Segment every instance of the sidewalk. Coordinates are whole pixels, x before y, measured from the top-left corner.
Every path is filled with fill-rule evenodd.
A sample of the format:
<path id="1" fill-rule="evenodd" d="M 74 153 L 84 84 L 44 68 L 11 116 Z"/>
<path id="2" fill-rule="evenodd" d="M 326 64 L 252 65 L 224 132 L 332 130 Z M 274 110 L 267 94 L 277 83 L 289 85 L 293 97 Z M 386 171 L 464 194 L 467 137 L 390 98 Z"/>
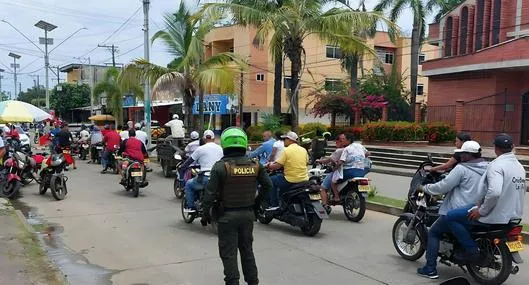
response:
<path id="1" fill-rule="evenodd" d="M 0 197 L 0 284 L 19 285 L 57 285 L 61 284 L 58 280 L 54 269 L 48 264 L 46 255 L 40 247 L 38 241 L 33 238 L 32 234 L 27 231 L 18 219 L 12 207 L 5 203 L 6 201 Z"/>

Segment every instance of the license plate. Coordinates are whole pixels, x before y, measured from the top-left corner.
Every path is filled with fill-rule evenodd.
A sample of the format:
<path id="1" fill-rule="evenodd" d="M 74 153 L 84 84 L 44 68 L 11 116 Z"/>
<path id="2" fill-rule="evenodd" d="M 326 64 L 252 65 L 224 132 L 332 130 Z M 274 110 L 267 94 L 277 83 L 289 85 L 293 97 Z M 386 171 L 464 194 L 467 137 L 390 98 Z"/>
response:
<path id="1" fill-rule="evenodd" d="M 141 177 L 142 175 L 142 173 L 140 172 L 131 172 L 131 176 L 134 177 Z"/>
<path id="2" fill-rule="evenodd" d="M 516 252 L 524 250 L 524 246 L 522 242 L 520 241 L 509 241 L 511 242 L 506 242 L 507 247 L 508 247 L 510 252 Z"/>
<path id="3" fill-rule="evenodd" d="M 96 147 L 97 150 L 103 150 L 103 147 L 97 146 L 99 147 Z"/>
<path id="4" fill-rule="evenodd" d="M 309 194 L 310 200 L 321 200 L 321 195 L 319 194 Z"/>
<path id="5" fill-rule="evenodd" d="M 68 154 L 71 152 L 68 150 L 63 150 L 63 154 Z"/>
<path id="6" fill-rule="evenodd" d="M 144 159 L 144 163 L 149 163 L 151 161 L 148 159 Z"/>
<path id="7" fill-rule="evenodd" d="M 368 185 L 359 185 L 358 188 L 359 192 L 369 192 L 370 190 L 370 186 Z"/>

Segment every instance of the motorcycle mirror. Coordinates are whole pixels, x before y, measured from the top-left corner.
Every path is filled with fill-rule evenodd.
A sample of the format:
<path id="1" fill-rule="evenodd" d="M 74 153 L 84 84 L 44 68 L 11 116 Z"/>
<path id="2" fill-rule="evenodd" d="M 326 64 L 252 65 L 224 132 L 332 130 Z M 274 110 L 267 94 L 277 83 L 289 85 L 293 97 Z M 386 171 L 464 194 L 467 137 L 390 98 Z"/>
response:
<path id="1" fill-rule="evenodd" d="M 454 277 L 456 278 L 452 278 L 441 283 L 439 284 L 442 285 L 470 285 L 470 283 L 466 278 L 462 277 Z"/>

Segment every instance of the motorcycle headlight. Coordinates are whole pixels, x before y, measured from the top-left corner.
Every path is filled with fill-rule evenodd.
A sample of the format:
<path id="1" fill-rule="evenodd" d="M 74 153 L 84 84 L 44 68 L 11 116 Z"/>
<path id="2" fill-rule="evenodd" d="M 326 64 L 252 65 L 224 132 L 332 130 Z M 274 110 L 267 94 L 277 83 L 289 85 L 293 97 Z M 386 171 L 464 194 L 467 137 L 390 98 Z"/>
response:
<path id="1" fill-rule="evenodd" d="M 181 155 L 180 155 L 176 153 L 175 152 L 174 157 L 177 161 L 178 160 L 182 160 L 182 159 Z"/>

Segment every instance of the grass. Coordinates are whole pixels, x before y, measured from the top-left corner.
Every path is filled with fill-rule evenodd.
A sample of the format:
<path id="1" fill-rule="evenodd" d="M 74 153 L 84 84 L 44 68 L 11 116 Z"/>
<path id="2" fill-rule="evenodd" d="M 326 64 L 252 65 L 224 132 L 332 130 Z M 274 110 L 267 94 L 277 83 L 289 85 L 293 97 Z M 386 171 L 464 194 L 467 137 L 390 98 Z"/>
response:
<path id="1" fill-rule="evenodd" d="M 523 224 L 523 231 L 528 232 L 529 232 L 529 224 Z"/>
<path id="2" fill-rule="evenodd" d="M 377 196 L 368 197 L 367 201 L 376 203 L 394 207 L 399 208 L 403 208 L 405 204 L 405 201 L 388 197 L 381 196 L 375 195 Z"/>
<path id="3" fill-rule="evenodd" d="M 21 233 L 17 236 L 18 242 L 22 245 L 25 262 L 29 275 L 32 279 L 34 278 L 45 284 L 54 285 L 62 285 L 64 284 L 60 277 L 59 272 L 50 263 L 46 254 L 40 244 L 38 237 L 34 234 L 28 231 L 21 222 L 17 219 Z"/>

